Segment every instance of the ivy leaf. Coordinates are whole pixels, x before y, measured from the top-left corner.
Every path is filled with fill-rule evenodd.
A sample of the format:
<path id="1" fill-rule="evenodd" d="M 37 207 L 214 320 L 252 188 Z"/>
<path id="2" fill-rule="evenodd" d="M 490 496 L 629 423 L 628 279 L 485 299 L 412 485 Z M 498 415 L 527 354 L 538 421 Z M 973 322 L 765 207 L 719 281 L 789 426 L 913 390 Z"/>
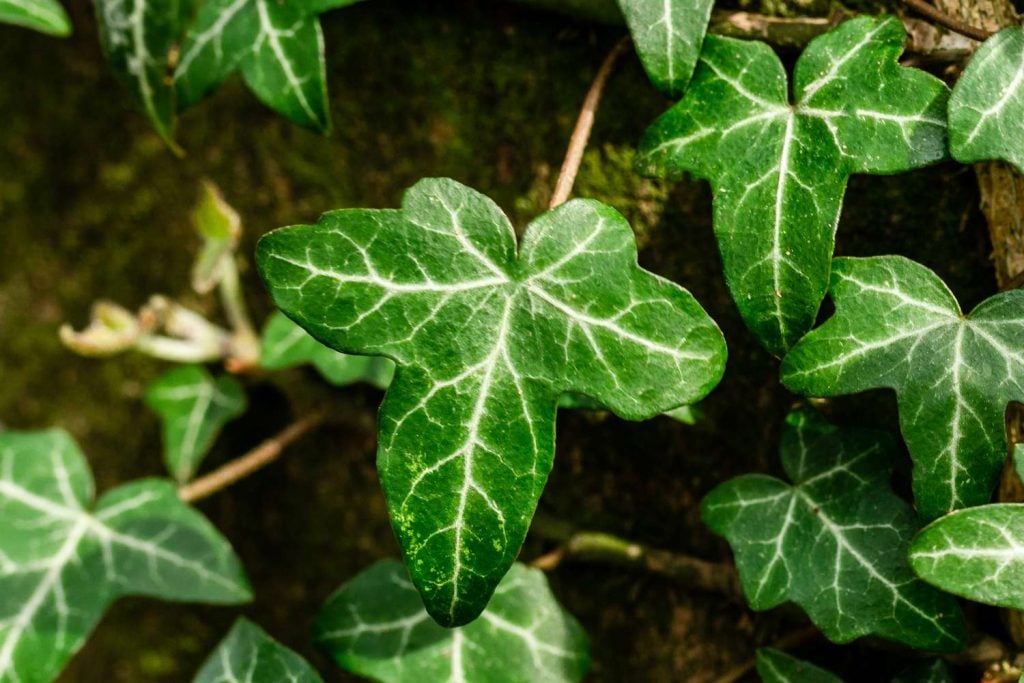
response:
<path id="1" fill-rule="evenodd" d="M 200 201 L 193 213 L 193 222 L 203 242 L 201 250 L 194 264 L 191 277 L 193 289 L 200 294 L 210 293 L 224 279 L 226 274 L 232 266 L 241 232 L 241 219 L 237 212 L 225 201 L 218 188 L 211 182 L 203 180 Z"/>
<path id="2" fill-rule="evenodd" d="M 644 67 L 652 83 L 669 97 L 677 98 L 682 95 L 694 71 L 708 25 L 714 0 L 619 0 L 619 4 Z"/>
<path id="3" fill-rule="evenodd" d="M 942 659 L 934 659 L 929 661 L 918 662 L 908 667 L 893 679 L 891 683 L 955 683 L 955 679 L 948 665 Z"/>
<path id="4" fill-rule="evenodd" d="M 162 480 L 143 480 L 121 486 L 107 493 L 93 506 L 93 481 L 85 459 L 71 438 L 61 430 L 30 433 L 0 432 L 0 680 L 27 683 L 51 681 L 82 644 L 111 602 L 124 595 L 150 596 L 168 600 L 234 604 L 250 601 L 251 593 L 239 562 L 225 539 L 201 515 L 180 501 L 175 487 Z"/>
<path id="5" fill-rule="evenodd" d="M 528 227 L 519 252 L 511 223 L 488 198 L 452 180 L 423 180 L 406 193 L 402 210 L 343 210 L 325 214 L 317 225 L 288 227 L 266 235 L 257 246 L 257 263 L 277 306 L 323 343 L 341 352 L 389 356 L 399 367 L 381 408 L 378 465 L 393 524 L 415 582 L 431 615 L 445 626 L 461 626 L 478 616 L 518 553 L 553 460 L 556 405 L 561 394 L 570 390 L 591 396 L 624 418 L 638 420 L 701 398 L 720 380 L 726 351 L 720 331 L 690 294 L 678 286 L 639 268 L 632 230 L 618 212 L 595 201 L 575 200 L 541 216 Z"/>
<path id="6" fill-rule="evenodd" d="M 645 172 L 679 178 L 685 170 L 710 181 L 714 195 L 714 225 L 730 291 L 748 327 L 768 350 L 780 356 L 812 327 L 827 287 L 836 228 L 848 175 L 855 173 L 889 174 L 920 167 L 945 158 L 946 86 L 926 72 L 897 65 L 906 33 L 898 19 L 853 19 L 813 41 L 798 60 L 792 82 L 797 104 L 789 105 L 785 71 L 777 56 L 766 44 L 709 36 L 684 100 L 656 121 L 643 139 L 638 165 Z"/>
<path id="7" fill-rule="evenodd" d="M 261 344 L 261 366 L 268 370 L 281 370 L 308 363 L 312 364 L 327 381 L 338 386 L 364 381 L 380 389 L 386 389 L 390 383 L 394 373 L 394 363 L 387 358 L 346 354 L 335 351 L 317 341 L 304 330 L 279 311 L 270 316 L 264 331 Z"/>
<path id="8" fill-rule="evenodd" d="M 61 37 L 65 37 L 71 34 L 72 27 L 66 12 L 57 0 L 0 0 L 0 23 L 7 23 L 25 27 L 51 35 Z"/>
<path id="9" fill-rule="evenodd" d="M 1009 401 L 1024 401 L 1024 291 L 1016 290 L 990 297 L 965 316 L 951 292 L 931 270 L 899 256 L 888 257 L 836 259 L 833 268 L 830 294 L 837 310 L 834 316 L 795 346 L 782 364 L 782 382 L 794 391 L 813 396 L 832 396 L 879 388 L 893 388 L 897 394 L 902 432 L 914 462 L 913 487 L 918 509 L 927 520 L 959 507 L 987 503 L 1007 453 L 1003 414 Z"/>
<path id="10" fill-rule="evenodd" d="M 384 559 L 360 574 L 330 597 L 317 618 L 314 628 L 316 642 L 345 670 L 386 683 L 429 681 L 543 681 L 550 683 L 581 681 L 589 666 L 586 636 L 578 622 L 557 603 L 542 572 L 516 563 L 500 583 L 491 602 L 480 618 L 467 626 L 451 629 L 442 628 L 431 620 L 400 562 Z"/>
<path id="11" fill-rule="evenodd" d="M 756 663 L 757 671 L 764 683 L 843 683 L 842 679 L 827 671 L 805 661 L 800 660 L 776 649 L 770 648 L 759 648 L 756 653 Z"/>
<path id="12" fill-rule="evenodd" d="M 248 683 L 322 683 L 322 679 L 304 659 L 272 638 L 258 626 L 243 618 L 239 618 L 228 634 L 206 661 L 194 679 L 192 683 L 224 683 L 244 681 Z"/>
<path id="13" fill-rule="evenodd" d="M 906 559 L 906 551 L 918 524 L 913 510 L 889 489 L 889 480 L 897 449 L 895 440 L 886 433 L 836 428 L 812 411 L 797 411 L 788 416 L 780 448 L 783 468 L 793 484 L 765 475 L 743 475 L 714 488 L 702 502 L 702 519 L 732 545 L 744 594 L 753 610 L 767 610 L 788 601 L 798 604 L 830 640 L 846 642 L 871 633 L 921 649 L 952 652 L 962 645 L 965 628 L 957 602 L 915 578 Z"/>
<path id="14" fill-rule="evenodd" d="M 1003 30 L 983 43 L 968 65 L 953 91 L 948 108 L 950 148 L 953 157 L 964 163 L 995 159 L 1006 160 L 1024 171 L 1024 107 L 1024 28 L 1017 26 Z"/>
<path id="15" fill-rule="evenodd" d="M 170 54 L 183 30 L 189 2 L 183 4 L 178 0 L 95 0 L 101 44 L 109 64 L 129 85 L 145 114 L 168 145 L 177 153 L 182 152 L 173 139 L 173 128 L 176 108 L 174 88 L 168 77 L 170 66 Z"/>
<path id="16" fill-rule="evenodd" d="M 174 79 L 182 106 L 188 106 L 197 102 L 237 69 L 257 97 L 268 106 L 301 125 L 326 132 L 330 127 L 327 103 L 323 37 L 318 15 L 327 10 L 352 4 L 359 0 L 294 0 L 287 2 L 272 0 L 206 0 L 184 42 Z"/>
<path id="17" fill-rule="evenodd" d="M 169 471 L 180 484 L 190 480 L 225 424 L 243 413 L 248 405 L 243 388 L 237 380 L 227 374 L 216 379 L 200 366 L 185 366 L 168 372 L 150 385 L 145 396 L 146 403 L 161 417 L 163 425 L 164 459 Z"/>
<path id="18" fill-rule="evenodd" d="M 559 397 L 558 408 L 563 409 L 597 411 L 608 410 L 604 405 L 585 395 L 576 393 L 566 393 Z M 664 412 L 663 415 L 677 421 L 691 426 L 696 424 L 702 415 L 702 411 L 697 406 L 685 405 Z"/>
<path id="19" fill-rule="evenodd" d="M 1013 455 L 1014 470 L 1020 480 L 1024 483 L 1024 443 L 1015 445 Z"/>

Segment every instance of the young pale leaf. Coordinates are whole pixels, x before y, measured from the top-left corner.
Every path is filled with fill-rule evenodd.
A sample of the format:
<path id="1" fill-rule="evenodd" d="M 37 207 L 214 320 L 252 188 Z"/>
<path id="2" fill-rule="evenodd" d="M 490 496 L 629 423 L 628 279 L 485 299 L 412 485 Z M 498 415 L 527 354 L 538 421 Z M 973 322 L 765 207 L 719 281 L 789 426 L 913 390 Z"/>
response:
<path id="1" fill-rule="evenodd" d="M 37 433 L 0 432 L 0 680 L 27 683 L 51 681 L 82 644 L 109 604 L 123 595 L 145 595 L 164 599 L 234 604 L 251 600 L 250 589 L 241 567 L 228 542 L 200 515 L 179 500 L 176 488 L 166 481 L 144 480 L 124 485 L 105 494 L 93 508 L 93 479 L 83 456 L 67 433 L 57 430 Z"/>
<path id="2" fill-rule="evenodd" d="M 71 23 L 64 9 L 57 0 L 0 0 L 0 23 L 8 23 L 33 29 L 54 36 L 65 37 L 71 34 Z"/>
<path id="3" fill-rule="evenodd" d="M 666 95 L 677 99 L 682 95 L 694 71 L 710 18 L 713 0 L 619 0 L 619 4 L 628 25 L 633 41 L 650 80 Z"/>
<path id="4" fill-rule="evenodd" d="M 827 671 L 807 662 L 798 659 L 778 650 L 771 648 L 759 648 L 756 653 L 756 667 L 763 683 L 843 683 L 842 679 Z"/>
<path id="5" fill-rule="evenodd" d="M 1004 420 L 1006 404 L 1024 399 L 1024 290 L 1014 290 L 991 297 L 965 316 L 948 288 L 930 269 L 901 257 L 838 258 L 833 266 L 830 294 L 836 306 L 836 314 L 819 328 L 807 335 L 786 357 L 781 368 L 784 385 L 808 396 L 832 396 L 879 388 L 892 388 L 897 392 L 902 432 L 914 462 L 913 487 L 918 509 L 925 518 L 932 519 L 955 508 L 987 503 L 1007 453 Z"/>
<path id="6" fill-rule="evenodd" d="M 322 683 L 322 679 L 304 659 L 272 638 L 259 627 L 246 619 L 240 618 L 204 664 L 193 680 L 193 683 L 230 683 L 234 682 L 259 683 Z"/>
<path id="7" fill-rule="evenodd" d="M 164 459 L 170 473 L 180 483 L 187 482 L 194 474 L 224 425 L 244 412 L 247 406 L 247 401 L 243 388 L 235 378 L 225 375 L 215 379 L 201 366 L 186 366 L 170 371 L 151 384 L 145 395 L 146 402 L 161 418 L 163 425 Z"/>
<path id="8" fill-rule="evenodd" d="M 577 621 L 561 607 L 551 592 L 543 572 L 515 563 L 496 590 L 493 599 L 477 621 L 455 629 L 444 629 L 431 620 L 400 562 L 384 559 L 356 577 L 331 596 L 319 614 L 314 628 L 316 641 L 345 670 L 386 683 L 430 681 L 487 681 L 495 683 L 523 681 L 566 682 L 581 680 L 589 666 L 586 636 Z"/>
<path id="9" fill-rule="evenodd" d="M 910 563 L 920 577 L 944 590 L 979 602 L 1017 609 L 1024 609 L 1024 504 L 994 504 L 959 510 L 937 520 L 920 532 L 910 548 Z"/>
<path id="10" fill-rule="evenodd" d="M 318 342 L 303 329 L 278 311 L 274 313 L 268 321 L 262 337 L 260 365 L 267 370 L 280 370 L 308 363 L 312 364 L 327 381 L 337 386 L 341 386 L 363 381 L 381 389 L 386 389 L 391 382 L 394 372 L 394 362 L 382 357 L 352 355 L 338 352 Z"/>
<path id="11" fill-rule="evenodd" d="M 709 527 L 731 543 L 745 596 L 753 610 L 766 610 L 788 601 L 798 604 L 830 640 L 843 643 L 871 633 L 921 649 L 952 652 L 962 645 L 965 627 L 956 601 L 915 578 L 906 560 L 906 550 L 919 523 L 912 509 L 888 488 L 892 464 L 897 454 L 896 441 L 885 433 L 836 428 L 812 411 L 800 411 L 789 415 L 780 446 L 783 467 L 793 484 L 765 475 L 744 475 L 718 486 L 702 502 L 702 517 Z"/>
<path id="12" fill-rule="evenodd" d="M 232 266 L 236 248 L 241 234 L 241 220 L 237 212 L 225 201 L 218 188 L 211 182 L 203 181 L 200 201 L 193 213 L 193 222 L 203 242 L 201 251 L 197 258 L 192 270 L 192 287 L 197 293 L 205 294 L 213 290 L 223 279 Z"/>
<path id="13" fill-rule="evenodd" d="M 288 2 L 273 0 L 208 0 L 202 5 L 195 23 L 186 37 L 174 78 L 182 107 L 194 104 L 220 84 L 229 74 L 238 69 L 251 89 L 263 103 L 301 125 L 325 132 L 330 126 L 327 102 L 323 38 L 318 15 L 327 10 L 352 4 L 359 0 L 292 0 Z"/>
<path id="14" fill-rule="evenodd" d="M 108 61 L 116 72 L 126 80 L 150 121 L 160 135 L 173 150 L 179 150 L 173 139 L 173 128 L 176 108 L 174 88 L 168 77 L 171 51 L 183 30 L 186 11 L 179 0 L 96 0 L 95 4 L 102 47 Z"/>
<path id="15" fill-rule="evenodd" d="M 342 352 L 389 356 L 399 367 L 381 408 L 378 464 L 393 524 L 415 582 L 432 616 L 447 627 L 465 624 L 478 616 L 519 551 L 553 459 L 556 404 L 567 390 L 587 394 L 627 419 L 644 419 L 702 397 L 721 379 L 726 351 L 720 331 L 690 294 L 678 286 L 639 268 L 632 230 L 618 212 L 595 201 L 575 200 L 541 216 L 528 227 L 518 254 L 513 226 L 490 199 L 452 180 L 423 180 L 406 193 L 401 210 L 343 210 L 325 214 L 317 225 L 288 227 L 268 234 L 259 242 L 256 261 L 277 305 L 324 344 Z"/>
<path id="16" fill-rule="evenodd" d="M 945 125 L 946 85 L 921 70 L 900 67 L 897 62 L 906 34 L 898 19 L 852 19 L 812 42 L 797 62 L 792 82 L 797 104 L 789 105 L 785 72 L 776 54 L 765 44 L 709 36 L 685 98 L 655 122 L 643 139 L 638 166 L 646 172 L 676 177 L 687 171 L 710 181 L 714 194 L 714 225 L 729 288 L 747 325 L 766 348 L 780 356 L 812 326 L 826 291 L 838 217 L 848 175 L 855 173 L 895 173 L 941 160 L 946 154 Z"/>
<path id="17" fill-rule="evenodd" d="M 985 42 L 973 57 L 955 87 L 949 102 L 948 117 L 950 150 L 953 157 L 965 163 L 995 159 L 1008 160 L 1024 172 L 1024 27 L 1017 26 L 1003 30 Z"/>

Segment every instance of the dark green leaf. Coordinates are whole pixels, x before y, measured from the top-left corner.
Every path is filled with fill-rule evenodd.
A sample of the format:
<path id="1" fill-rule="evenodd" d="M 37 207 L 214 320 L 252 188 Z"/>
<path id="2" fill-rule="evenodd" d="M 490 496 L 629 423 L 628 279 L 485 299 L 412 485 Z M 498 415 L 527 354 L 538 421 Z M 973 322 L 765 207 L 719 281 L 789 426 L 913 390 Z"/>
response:
<path id="1" fill-rule="evenodd" d="M 63 8 L 57 0 L 0 0 L 0 23 L 8 23 L 33 29 L 51 35 L 64 37 L 71 34 L 71 26 L 69 18 Z"/>
<path id="2" fill-rule="evenodd" d="M 891 683 L 955 683 L 954 677 L 948 665 L 942 659 L 934 659 L 930 661 L 918 662 L 908 667 L 893 679 Z"/>
<path id="3" fill-rule="evenodd" d="M 682 95 L 693 73 L 707 28 L 714 0 L 619 0 L 620 7 L 629 27 L 632 38 L 647 74 L 656 87 L 670 97 L 677 98 Z"/>
<path id="4" fill-rule="evenodd" d="M 843 683 L 842 679 L 825 670 L 775 649 L 769 648 L 759 648 L 756 653 L 757 671 L 764 683 Z"/>
<path id="5" fill-rule="evenodd" d="M 207 660 L 194 679 L 193 683 L 293 683 L 322 683 L 322 679 L 302 657 L 274 640 L 260 628 L 244 618 L 239 618 L 225 638 Z"/>

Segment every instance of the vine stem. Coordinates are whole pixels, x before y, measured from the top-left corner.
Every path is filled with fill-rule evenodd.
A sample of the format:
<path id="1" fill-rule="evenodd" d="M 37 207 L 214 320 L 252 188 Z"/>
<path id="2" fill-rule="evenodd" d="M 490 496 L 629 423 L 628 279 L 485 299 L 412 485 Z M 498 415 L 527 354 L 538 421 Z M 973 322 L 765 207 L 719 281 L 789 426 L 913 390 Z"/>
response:
<path id="1" fill-rule="evenodd" d="M 989 31 L 975 27 L 947 14 L 924 0 L 902 0 L 903 3 L 918 13 L 950 30 L 978 41 L 984 41 L 993 34 Z"/>
<path id="2" fill-rule="evenodd" d="M 606 84 L 617 61 L 632 42 L 628 36 L 620 40 L 611 50 L 600 67 L 585 98 L 574 128 L 570 141 L 548 208 L 552 209 L 566 202 L 572 190 L 593 125 L 597 108 Z"/>
<path id="3" fill-rule="evenodd" d="M 217 492 L 273 462 L 278 458 L 286 447 L 325 421 L 326 413 L 314 413 L 294 422 L 277 434 L 266 440 L 250 451 L 218 468 L 212 472 L 179 488 L 179 498 L 187 503 L 193 503 Z"/>

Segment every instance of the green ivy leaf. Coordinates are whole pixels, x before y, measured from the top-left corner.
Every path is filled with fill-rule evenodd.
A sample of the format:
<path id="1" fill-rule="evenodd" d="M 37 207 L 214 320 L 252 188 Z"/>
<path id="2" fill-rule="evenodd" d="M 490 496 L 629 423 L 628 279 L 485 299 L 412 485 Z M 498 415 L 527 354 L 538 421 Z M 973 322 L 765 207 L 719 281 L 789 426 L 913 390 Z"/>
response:
<path id="1" fill-rule="evenodd" d="M 206 0 L 185 40 L 175 75 L 175 82 L 182 107 L 194 104 L 220 84 L 229 74 L 238 69 L 251 89 L 262 102 L 300 125 L 326 132 L 330 127 L 327 100 L 323 37 L 318 15 L 327 10 L 352 4 L 359 0 L 292 0 L 288 2 L 273 0 Z"/>
<path id="2" fill-rule="evenodd" d="M 243 388 L 235 378 L 224 374 L 215 380 L 204 368 L 197 366 L 185 366 L 168 372 L 150 385 L 145 396 L 146 403 L 159 415 L 163 423 L 164 458 L 169 471 L 180 484 L 190 480 L 225 424 L 243 413 L 248 405 Z"/>
<path id="3" fill-rule="evenodd" d="M 239 215 L 224 199 L 217 187 L 209 181 L 203 181 L 200 201 L 193 213 L 193 222 L 203 243 L 201 250 L 195 261 L 192 272 L 192 287 L 197 293 L 204 294 L 209 293 L 221 283 L 229 269 L 233 267 L 233 261 L 241 232 L 241 220 Z"/>
<path id="4" fill-rule="evenodd" d="M 7 23 L 25 27 L 51 35 L 61 37 L 65 37 L 71 34 L 72 27 L 66 12 L 57 0 L 0 0 L 0 23 Z"/>
<path id="5" fill-rule="evenodd" d="M 262 337 L 260 365 L 267 370 L 281 370 L 308 363 L 312 364 L 327 381 L 337 386 L 343 386 L 363 381 L 381 389 L 386 389 L 390 383 L 394 373 L 394 363 L 387 358 L 346 354 L 335 351 L 317 341 L 304 330 L 279 311 L 273 314 L 268 321 Z"/>
<path id="6" fill-rule="evenodd" d="M 1013 458 L 1014 470 L 1020 480 L 1024 483 L 1024 444 L 1018 444 L 1014 447 Z"/>
<path id="7" fill-rule="evenodd" d="M 228 683 L 232 682 L 261 683 L 322 683 L 322 679 L 304 659 L 272 638 L 259 627 L 246 619 L 239 618 L 228 634 L 206 661 L 194 679 L 192 683 Z"/>
<path id="8" fill-rule="evenodd" d="M 586 636 L 578 622 L 557 603 L 542 572 L 516 563 L 500 583 L 491 602 L 480 618 L 467 626 L 451 629 L 442 628 L 431 620 L 400 562 L 385 559 L 358 575 L 331 596 L 316 619 L 314 630 L 316 642 L 346 671 L 387 683 L 427 681 L 543 681 L 551 683 L 581 681 L 589 666 Z"/>
<path id="9" fill-rule="evenodd" d="M 144 480 L 123 485 L 103 495 L 93 508 L 93 481 L 85 459 L 71 438 L 60 430 L 30 433 L 0 432 L 0 680 L 27 683 L 51 681 L 82 644 L 109 605 L 120 596 L 140 595 L 180 601 L 234 604 L 250 601 L 252 595 L 239 562 L 227 541 L 202 516 L 179 500 L 176 488 L 166 481 Z"/>
<path id="10" fill-rule="evenodd" d="M 956 511 L 937 520 L 921 531 L 910 547 L 910 563 L 920 577 L 944 590 L 979 602 L 1017 609 L 1024 608 L 1024 504 L 992 504 Z"/>
<path id="11" fill-rule="evenodd" d="M 766 44 L 709 36 L 685 98 L 655 122 L 642 141 L 638 166 L 646 172 L 679 178 L 685 170 L 710 181 L 714 194 L 714 225 L 730 291 L 747 325 L 767 349 L 780 356 L 812 326 L 827 287 L 836 228 L 848 175 L 855 173 L 891 174 L 943 160 L 946 153 L 945 126 L 946 85 L 921 70 L 900 67 L 897 62 L 906 34 L 898 19 L 853 19 L 813 41 L 798 60 L 792 82 L 797 104 L 789 105 L 786 75 L 780 60 Z"/>
<path id="12" fill-rule="evenodd" d="M 575 393 L 566 393 L 559 397 L 558 408 L 563 409 L 598 411 L 608 410 L 604 405 L 586 395 Z M 691 426 L 696 424 L 702 415 L 702 411 L 695 406 L 686 405 L 663 412 L 663 415 L 677 421 Z"/>
<path id="13" fill-rule="evenodd" d="M 799 411 L 789 415 L 780 447 L 783 468 L 793 484 L 765 475 L 742 475 L 715 488 L 702 502 L 702 519 L 732 545 L 744 594 L 753 610 L 767 610 L 788 601 L 798 604 L 831 641 L 846 642 L 871 633 L 921 649 L 952 652 L 962 645 L 965 627 L 957 602 L 915 578 L 906 560 L 906 550 L 919 523 L 912 509 L 888 488 L 892 465 L 898 451 L 895 440 L 886 433 L 836 428 L 812 411 Z"/>
<path id="14" fill-rule="evenodd" d="M 918 509 L 925 518 L 931 519 L 955 508 L 988 502 L 1007 453 L 1004 414 L 1008 402 L 1024 400 L 1024 350 L 1020 349 L 1024 331 L 1024 290 L 1011 291 L 991 297 L 965 316 L 951 292 L 931 270 L 900 256 L 869 258 L 841 258 L 834 262 L 830 294 L 837 310 L 834 316 L 795 346 L 782 364 L 782 382 L 794 391 L 813 396 L 835 396 L 877 388 L 893 388 L 897 394 L 902 432 L 914 462 L 913 487 Z"/>
<path id="15" fill-rule="evenodd" d="M 929 661 L 918 662 L 908 667 L 893 679 L 891 683 L 955 683 L 955 679 L 948 665 L 942 659 L 934 659 Z"/>
<path id="16" fill-rule="evenodd" d="M 714 0 L 619 0 L 619 4 L 644 67 L 652 83 L 669 97 L 677 98 L 682 95 L 694 71 L 708 25 Z"/>
<path id="17" fill-rule="evenodd" d="M 178 0 L 96 0 L 95 4 L 102 48 L 110 65 L 129 85 L 147 117 L 160 135 L 173 150 L 181 152 L 173 139 L 173 128 L 176 108 L 174 88 L 168 76 L 170 67 L 169 56 L 183 30 L 190 3 L 182 3 Z"/>
<path id="18" fill-rule="evenodd" d="M 288 227 L 268 234 L 259 242 L 256 261 L 277 305 L 319 340 L 340 352 L 390 356 L 399 366 L 381 408 L 378 464 L 393 523 L 412 575 L 432 616 L 446 626 L 462 625 L 477 617 L 518 553 L 553 460 L 556 404 L 563 391 L 587 394 L 627 419 L 647 419 L 663 411 L 701 398 L 720 380 L 726 351 L 720 331 L 690 294 L 678 286 L 639 268 L 632 230 L 618 212 L 595 201 L 575 200 L 541 216 L 528 227 L 518 254 L 513 226 L 490 199 L 452 180 L 423 180 L 406 193 L 402 210 L 342 210 L 325 214 L 317 225 Z"/>
<path id="19" fill-rule="evenodd" d="M 778 650 L 771 648 L 759 648 L 756 653 L 756 663 L 757 671 L 764 683 L 843 683 L 842 679 L 827 671 L 805 661 L 798 659 Z"/>
<path id="20" fill-rule="evenodd" d="M 950 149 L 953 158 L 965 163 L 995 159 L 1002 159 L 1014 164 L 1024 173 L 1024 108 L 1024 27 L 1016 26 L 1001 31 L 986 41 L 972 58 L 953 91 L 948 108 Z"/>

